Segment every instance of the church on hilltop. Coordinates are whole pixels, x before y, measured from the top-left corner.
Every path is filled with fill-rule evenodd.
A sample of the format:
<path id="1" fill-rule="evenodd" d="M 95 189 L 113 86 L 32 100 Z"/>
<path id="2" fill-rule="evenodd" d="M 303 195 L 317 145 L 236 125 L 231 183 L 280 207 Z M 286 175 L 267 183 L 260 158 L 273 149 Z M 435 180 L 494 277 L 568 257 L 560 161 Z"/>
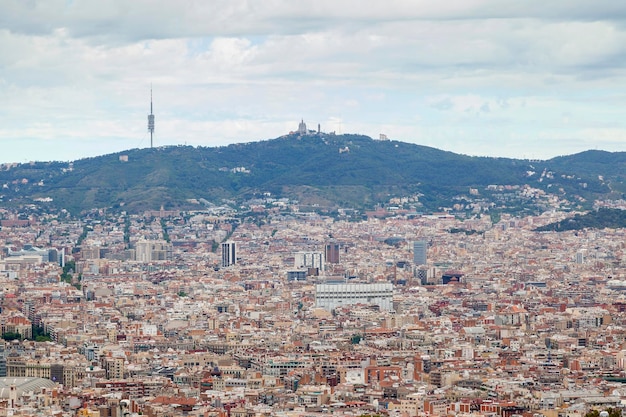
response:
<path id="1" fill-rule="evenodd" d="M 304 135 L 308 134 L 306 124 L 302 119 L 298 127 L 298 132 L 300 135 Z"/>
<path id="2" fill-rule="evenodd" d="M 301 136 L 320 134 L 321 134 L 321 126 L 319 123 L 318 126 L 317 131 L 313 130 L 308 130 L 306 124 L 302 118 L 300 123 L 299 123 L 297 131 L 293 132 L 294 131 L 290 132 L 290 134 L 294 134 L 296 133 Z"/>

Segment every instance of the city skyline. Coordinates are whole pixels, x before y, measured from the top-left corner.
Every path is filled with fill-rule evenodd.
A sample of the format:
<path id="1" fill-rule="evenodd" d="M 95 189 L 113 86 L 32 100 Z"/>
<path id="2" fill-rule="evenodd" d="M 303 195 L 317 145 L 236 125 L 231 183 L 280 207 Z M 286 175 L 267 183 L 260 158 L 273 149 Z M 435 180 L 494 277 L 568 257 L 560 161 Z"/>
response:
<path id="1" fill-rule="evenodd" d="M 154 133 L 154 147 L 170 145 L 216 146 L 274 138 L 296 129 L 301 119 L 328 132 L 364 134 L 376 138 L 382 133 L 393 139 L 468 155 L 542 159 L 594 149 L 625 151 L 626 125 L 621 115 L 626 99 L 619 87 L 624 81 L 624 8 L 614 2 L 553 1 L 548 5 L 534 1 L 513 4 L 479 0 L 433 4 L 425 1 L 343 2 L 319 1 L 314 6 L 285 1 L 253 4 L 242 1 L 216 1 L 203 4 L 164 2 L 32 2 L 0 1 L 0 44 L 5 52 L 0 60 L 0 163 L 39 160 L 72 160 L 150 146 L 150 136 L 146 126 L 152 84 L 158 125 Z"/>

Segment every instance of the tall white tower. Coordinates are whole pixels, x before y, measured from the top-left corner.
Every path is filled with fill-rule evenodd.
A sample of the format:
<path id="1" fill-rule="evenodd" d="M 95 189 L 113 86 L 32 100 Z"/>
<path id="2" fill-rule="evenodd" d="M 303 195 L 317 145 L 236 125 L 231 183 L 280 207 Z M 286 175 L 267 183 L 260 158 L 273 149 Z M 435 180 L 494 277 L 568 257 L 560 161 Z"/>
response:
<path id="1" fill-rule="evenodd" d="M 151 88 L 151 92 L 150 109 L 150 113 L 148 116 L 148 130 L 150 133 L 150 146 L 152 149 L 153 145 L 153 135 L 155 127 L 155 117 L 153 113 L 152 94 L 152 86 Z"/>
<path id="2" fill-rule="evenodd" d="M 236 246 L 235 242 L 224 242 L 221 244 L 222 254 L 222 258 L 221 267 L 227 267 L 236 264 L 237 259 L 236 256 Z"/>

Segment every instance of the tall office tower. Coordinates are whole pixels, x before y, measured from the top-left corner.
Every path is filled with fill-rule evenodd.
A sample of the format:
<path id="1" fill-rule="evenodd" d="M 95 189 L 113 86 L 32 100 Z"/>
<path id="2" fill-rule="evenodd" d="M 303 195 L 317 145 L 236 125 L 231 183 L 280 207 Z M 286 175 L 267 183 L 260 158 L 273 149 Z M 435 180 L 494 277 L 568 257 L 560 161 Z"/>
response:
<path id="1" fill-rule="evenodd" d="M 328 242 L 325 246 L 325 260 L 327 263 L 338 264 L 339 262 L 339 244 L 335 242 Z"/>
<path id="2" fill-rule="evenodd" d="M 55 248 L 52 248 L 48 249 L 48 261 L 51 263 L 58 263 L 59 261 L 59 251 Z"/>
<path id="3" fill-rule="evenodd" d="M 414 250 L 413 259 L 414 265 L 423 265 L 427 264 L 427 247 L 428 245 L 426 241 L 422 240 L 413 242 L 413 252 Z"/>
<path id="4" fill-rule="evenodd" d="M 221 267 L 227 267 L 236 264 L 236 246 L 235 242 L 225 242 L 221 244 L 222 254 L 222 260 Z"/>

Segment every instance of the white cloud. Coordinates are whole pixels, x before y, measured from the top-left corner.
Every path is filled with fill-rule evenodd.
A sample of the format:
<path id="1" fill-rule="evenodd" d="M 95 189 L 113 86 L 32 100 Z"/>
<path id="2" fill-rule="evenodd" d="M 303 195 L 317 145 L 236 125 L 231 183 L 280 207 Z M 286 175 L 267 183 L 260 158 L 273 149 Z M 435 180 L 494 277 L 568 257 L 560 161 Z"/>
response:
<path id="1" fill-rule="evenodd" d="M 264 139 L 294 130 L 300 117 L 327 130 L 377 135 L 383 130 L 395 138 L 464 153 L 510 155 L 520 151 L 519 138 L 545 157 L 564 153 L 566 138 L 576 138 L 576 145 L 620 150 L 626 97 L 617 87 L 626 82 L 624 11 L 619 2 L 571 0 L 509 2 L 481 0 L 434 2 L 422 0 L 359 1 L 355 0 L 303 2 L 294 0 L 158 1 L 0 0 L 0 122 L 0 145 L 16 150 L 2 153 L 0 161 L 32 151 L 32 146 L 19 148 L 19 142 L 55 141 L 80 153 L 138 144 L 145 138 L 150 83 L 154 88 L 159 143 L 219 144 Z M 74 140 L 96 146 L 75 146 Z"/>

